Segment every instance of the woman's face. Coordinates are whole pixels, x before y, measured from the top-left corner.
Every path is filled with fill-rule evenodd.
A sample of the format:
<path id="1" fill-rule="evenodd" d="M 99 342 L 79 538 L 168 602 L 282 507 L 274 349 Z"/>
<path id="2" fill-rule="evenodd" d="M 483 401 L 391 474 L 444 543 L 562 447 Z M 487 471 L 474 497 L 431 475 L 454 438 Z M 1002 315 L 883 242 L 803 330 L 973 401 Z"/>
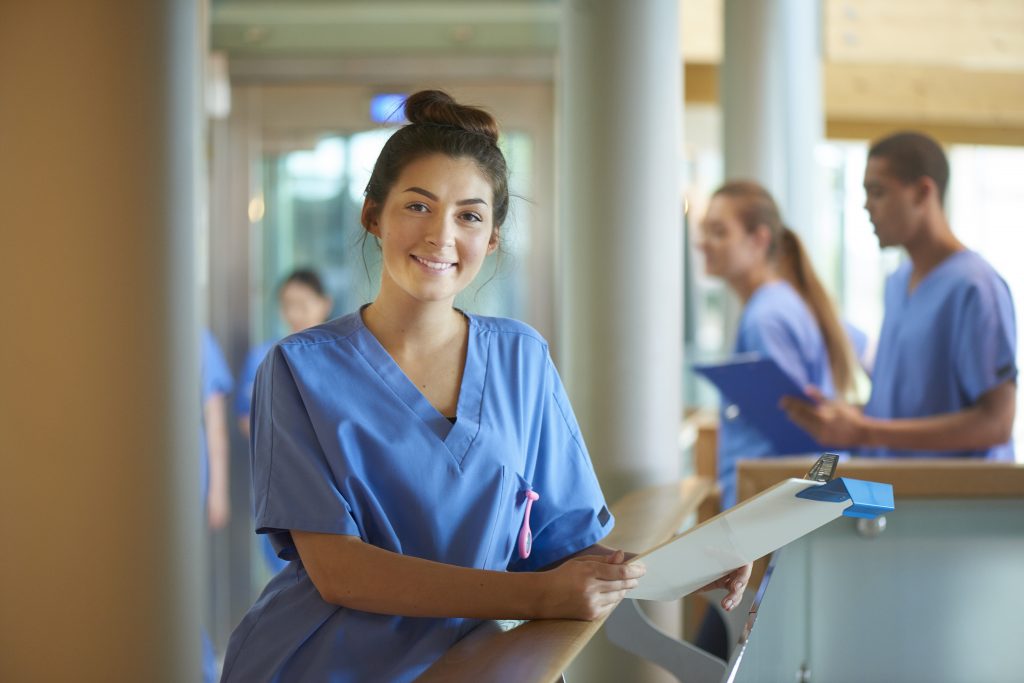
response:
<path id="1" fill-rule="evenodd" d="M 329 297 L 322 296 L 306 285 L 298 282 L 289 282 L 283 286 L 279 294 L 279 302 L 281 314 L 292 333 L 300 331 L 324 322 L 330 314 L 332 303 Z"/>
<path id="2" fill-rule="evenodd" d="M 717 195 L 711 199 L 707 212 L 700 226 L 701 239 L 698 245 L 705 257 L 705 269 L 708 274 L 730 281 L 740 278 L 755 267 L 763 264 L 766 260 L 766 246 L 763 238 L 758 231 L 749 232 L 740 220 L 734 206 L 734 200 L 724 195 Z"/>
<path id="3" fill-rule="evenodd" d="M 383 206 L 377 212 L 369 202 L 364 205 L 363 223 L 380 241 L 382 252 L 382 293 L 398 294 L 420 302 L 450 301 L 473 281 L 487 256 L 498 247 L 497 232 L 493 225 L 493 191 L 489 181 L 473 160 L 437 154 L 414 160 L 402 172 L 391 189 Z"/>

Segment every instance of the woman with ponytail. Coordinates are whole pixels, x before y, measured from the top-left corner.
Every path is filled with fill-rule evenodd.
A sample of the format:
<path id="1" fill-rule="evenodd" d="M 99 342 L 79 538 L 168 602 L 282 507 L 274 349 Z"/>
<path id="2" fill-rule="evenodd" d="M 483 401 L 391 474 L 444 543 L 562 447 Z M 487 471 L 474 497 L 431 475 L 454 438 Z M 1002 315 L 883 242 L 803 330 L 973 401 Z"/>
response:
<path id="1" fill-rule="evenodd" d="M 379 241 L 382 259 L 381 287 L 376 299 L 355 312 L 288 337 L 271 350 L 258 371 L 253 394 L 251 451 L 257 532 L 267 534 L 288 566 L 275 576 L 230 638 L 223 681 L 412 681 L 482 619 L 599 618 L 610 612 L 644 573 L 643 565 L 600 543 L 613 524 L 576 421 L 542 336 L 518 321 L 470 315 L 453 307 L 454 298 L 475 279 L 486 257 L 498 248 L 509 202 L 507 171 L 494 120 L 483 110 L 458 104 L 441 91 L 422 91 L 405 102 L 406 124 L 386 142 L 367 185 L 361 224 Z M 722 604 L 736 605 L 751 570 L 748 564 L 711 585 L 729 589 Z"/>
<path id="2" fill-rule="evenodd" d="M 854 386 L 854 362 L 849 340 L 829 298 L 812 267 L 799 237 L 783 223 L 776 202 L 762 186 L 749 181 L 734 181 L 725 184 L 714 193 L 701 227 L 707 274 L 723 278 L 743 303 L 734 353 L 757 353 L 772 359 L 801 386 L 816 385 L 825 396 L 847 396 Z M 723 408 L 718 436 L 718 472 L 723 509 L 736 504 L 735 474 L 737 459 L 777 455 L 770 443 L 740 417 Z"/>

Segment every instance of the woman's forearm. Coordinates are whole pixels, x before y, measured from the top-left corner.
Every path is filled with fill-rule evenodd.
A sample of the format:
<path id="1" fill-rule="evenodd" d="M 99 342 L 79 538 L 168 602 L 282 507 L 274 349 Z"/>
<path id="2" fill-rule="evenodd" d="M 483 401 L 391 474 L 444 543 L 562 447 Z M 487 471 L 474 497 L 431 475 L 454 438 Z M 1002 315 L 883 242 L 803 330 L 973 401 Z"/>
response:
<path id="1" fill-rule="evenodd" d="M 640 563 L 627 564 L 622 553 L 602 554 L 569 558 L 554 569 L 538 572 L 504 572 L 461 567 L 398 554 L 364 543 L 357 537 L 293 531 L 292 535 L 304 566 L 324 600 L 349 608 L 378 613 L 418 617 L 463 617 L 485 619 L 517 619 L 562 618 L 592 620 L 608 614 L 637 582 L 646 569 Z"/>
<path id="2" fill-rule="evenodd" d="M 323 597 L 328 602 L 363 611 L 419 617 L 461 617 L 485 619 L 534 619 L 541 611 L 538 574 L 493 571 L 465 568 L 398 554 L 364 543 L 357 538 L 293 531 L 292 535 L 307 571 Z"/>

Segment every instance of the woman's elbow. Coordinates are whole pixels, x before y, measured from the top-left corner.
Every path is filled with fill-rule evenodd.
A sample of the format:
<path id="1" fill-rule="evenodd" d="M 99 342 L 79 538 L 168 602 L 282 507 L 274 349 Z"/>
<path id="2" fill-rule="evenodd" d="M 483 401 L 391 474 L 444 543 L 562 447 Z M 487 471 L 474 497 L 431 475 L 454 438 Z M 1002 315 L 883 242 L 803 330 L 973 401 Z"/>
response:
<path id="1" fill-rule="evenodd" d="M 342 607 L 346 606 L 343 602 L 343 596 L 328 582 L 320 582 L 313 580 L 312 582 L 322 600 L 327 603 Z"/>

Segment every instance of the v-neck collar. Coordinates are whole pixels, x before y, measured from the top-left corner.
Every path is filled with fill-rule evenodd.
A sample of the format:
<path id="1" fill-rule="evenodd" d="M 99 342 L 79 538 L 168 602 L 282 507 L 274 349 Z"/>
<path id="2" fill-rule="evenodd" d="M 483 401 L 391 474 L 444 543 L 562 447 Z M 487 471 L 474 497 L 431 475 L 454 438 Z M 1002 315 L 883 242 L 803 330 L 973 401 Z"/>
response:
<path id="1" fill-rule="evenodd" d="M 447 449 L 460 467 L 480 428 L 483 395 L 489 351 L 487 340 L 490 336 L 481 334 L 477 320 L 471 315 L 459 310 L 467 319 L 469 325 L 466 355 L 456 410 L 457 419 L 454 424 L 434 407 L 403 371 L 365 324 L 360 310 L 356 315 L 358 328 L 351 339 L 355 347 L 364 357 L 381 379 L 410 410 L 417 415 L 422 423 Z"/>
<path id="2" fill-rule="evenodd" d="M 906 280 L 903 285 L 903 289 L 904 301 L 908 302 L 921 290 L 923 286 L 935 279 L 936 273 L 947 268 L 949 264 L 970 251 L 967 249 L 962 249 L 952 253 L 934 266 L 925 274 L 913 289 L 910 288 L 910 282 L 913 276 L 914 267 L 912 260 L 909 264 Z"/>

